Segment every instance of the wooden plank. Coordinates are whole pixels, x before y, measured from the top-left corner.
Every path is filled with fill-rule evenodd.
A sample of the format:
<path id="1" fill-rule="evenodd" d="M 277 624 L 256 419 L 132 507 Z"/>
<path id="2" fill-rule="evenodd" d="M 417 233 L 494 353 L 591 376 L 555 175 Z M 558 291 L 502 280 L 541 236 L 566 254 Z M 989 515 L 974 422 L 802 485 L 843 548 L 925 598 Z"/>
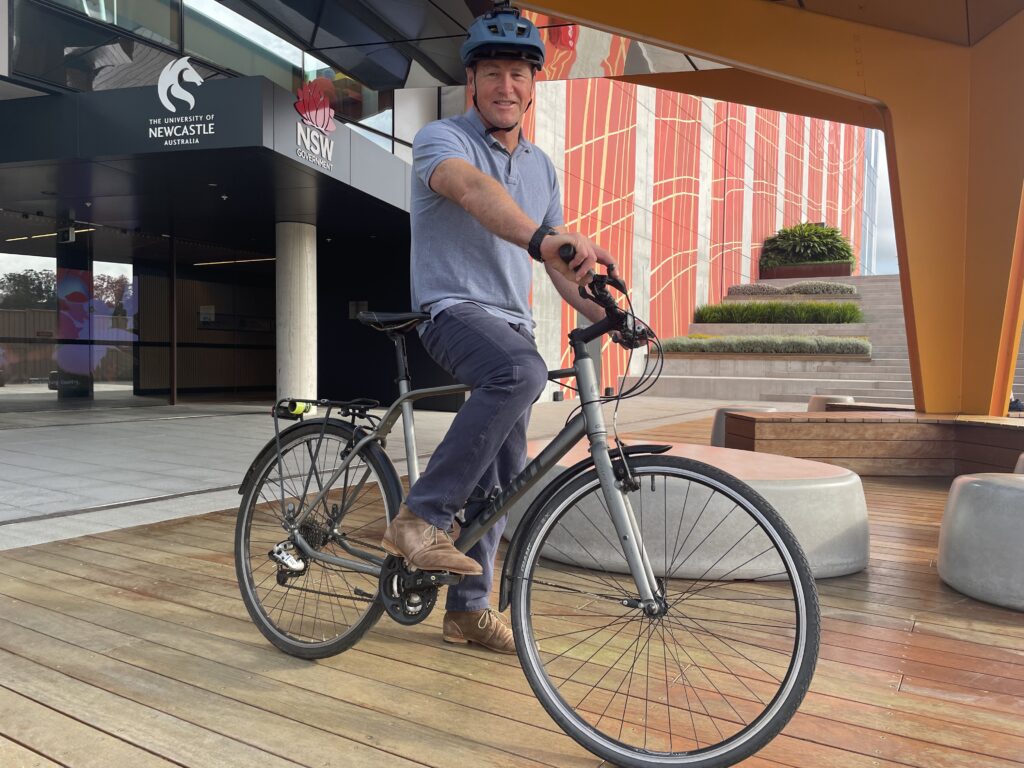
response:
<path id="1" fill-rule="evenodd" d="M 59 764 L 15 742 L 0 736 L 0 765 L 16 768 L 59 768 Z"/>
<path id="2" fill-rule="evenodd" d="M 791 422 L 757 421 L 755 435 L 757 439 L 817 439 L 847 441 L 863 439 L 868 440 L 929 440 L 952 443 L 955 438 L 955 425 L 927 424 L 884 421 L 870 422 Z"/>
<path id="3" fill-rule="evenodd" d="M 0 728 L 30 750 L 59 765 L 81 768 L 109 768 L 113 766 L 131 766 L 135 768 L 167 768 L 182 764 L 166 760 L 85 722 L 80 721 L 8 688 L 0 680 Z"/>
<path id="4" fill-rule="evenodd" d="M 838 457 L 845 458 L 948 459 L 952 457 L 952 445 L 941 441 L 923 440 L 881 440 L 865 437 L 860 439 L 838 440 L 813 438 L 799 439 L 774 439 L 759 435 L 756 443 L 759 449 L 772 453 L 803 458 L 829 458 Z"/>

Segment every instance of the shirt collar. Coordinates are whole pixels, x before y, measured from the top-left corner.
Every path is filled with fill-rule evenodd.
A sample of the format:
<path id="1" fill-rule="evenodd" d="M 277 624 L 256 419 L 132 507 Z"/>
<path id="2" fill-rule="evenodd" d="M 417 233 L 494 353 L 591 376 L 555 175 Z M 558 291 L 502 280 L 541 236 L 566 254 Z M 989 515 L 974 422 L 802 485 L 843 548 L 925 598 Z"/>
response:
<path id="1" fill-rule="evenodd" d="M 475 107 L 470 107 L 464 116 L 477 133 L 482 137 L 488 146 L 492 146 L 496 145 L 501 149 L 507 151 L 504 145 L 492 134 L 487 133 L 487 127 Z M 533 144 L 526 140 L 520 130 L 519 142 L 514 152 L 531 152 L 533 148 Z"/>

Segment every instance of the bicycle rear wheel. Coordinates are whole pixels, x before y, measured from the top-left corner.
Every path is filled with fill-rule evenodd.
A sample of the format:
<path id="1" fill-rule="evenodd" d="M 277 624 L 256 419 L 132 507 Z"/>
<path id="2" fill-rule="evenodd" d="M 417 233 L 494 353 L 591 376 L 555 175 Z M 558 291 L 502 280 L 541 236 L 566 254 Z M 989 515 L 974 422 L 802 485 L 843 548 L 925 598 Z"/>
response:
<path id="1" fill-rule="evenodd" d="M 737 479 L 705 464 L 677 457 L 645 456 L 627 460 L 639 487 L 627 494 L 663 598 L 658 616 L 648 616 L 638 605 L 636 588 L 617 538 L 596 472 L 591 470 L 557 491 L 526 532 L 513 588 L 513 624 L 519 656 L 530 684 L 546 710 L 570 736 L 600 757 L 622 766 L 695 766 L 713 768 L 731 765 L 757 751 L 782 729 L 799 705 L 811 681 L 817 657 L 820 619 L 815 586 L 803 553 L 783 520 L 761 496 Z"/>
<path id="2" fill-rule="evenodd" d="M 244 603 L 255 624 L 269 641 L 290 655 L 309 659 L 326 657 L 350 648 L 380 618 L 383 608 L 378 592 L 378 576 L 305 557 L 294 545 L 289 522 L 306 509 L 356 442 L 351 425 L 330 421 L 321 437 L 322 421 L 310 421 L 281 435 L 280 463 L 274 443 L 255 462 L 255 480 L 241 502 L 235 536 L 236 572 Z M 379 544 L 388 522 L 397 514 L 402 490 L 393 466 L 379 446 L 373 443 L 362 449 L 299 528 L 302 537 L 315 551 L 372 564 L 387 556 Z M 294 558 L 290 565 L 284 552 Z"/>

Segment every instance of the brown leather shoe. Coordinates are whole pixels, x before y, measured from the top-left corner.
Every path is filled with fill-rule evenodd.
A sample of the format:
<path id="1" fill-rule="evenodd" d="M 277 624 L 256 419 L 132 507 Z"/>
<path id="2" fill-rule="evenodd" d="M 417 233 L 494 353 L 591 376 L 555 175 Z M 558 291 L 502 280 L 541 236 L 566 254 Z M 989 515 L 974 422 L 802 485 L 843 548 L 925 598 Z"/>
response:
<path id="1" fill-rule="evenodd" d="M 416 515 L 405 504 L 401 504 L 399 513 L 387 528 L 382 540 L 382 547 L 392 555 L 404 558 L 409 568 L 430 571 L 447 571 L 454 574 L 467 575 L 482 575 L 482 568 L 479 563 L 456 549 L 448 533 L 439 529 Z"/>
<path id="2" fill-rule="evenodd" d="M 474 643 L 493 651 L 506 654 L 516 653 L 513 633 L 502 614 L 490 609 L 475 611 L 446 611 L 443 621 L 443 638 L 445 642 L 460 644 Z"/>

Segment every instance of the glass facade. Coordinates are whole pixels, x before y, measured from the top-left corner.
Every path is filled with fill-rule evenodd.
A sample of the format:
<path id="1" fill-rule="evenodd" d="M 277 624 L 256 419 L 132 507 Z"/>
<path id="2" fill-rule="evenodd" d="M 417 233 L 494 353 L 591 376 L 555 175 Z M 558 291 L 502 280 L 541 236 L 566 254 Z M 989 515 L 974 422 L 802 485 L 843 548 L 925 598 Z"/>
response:
<path id="1" fill-rule="evenodd" d="M 78 224 L 73 244 L 58 242 L 55 220 L 5 212 L 0 213 L 0 410 L 35 409 L 51 404 L 97 401 L 112 405 L 165 403 L 173 385 L 180 395 L 272 395 L 275 381 L 275 311 L 273 258 L 265 254 L 250 253 Z M 176 278 L 172 285 L 172 257 Z"/>
<path id="2" fill-rule="evenodd" d="M 393 90 L 371 90 L 345 72 L 334 68 L 214 0 L 13 0 L 12 72 L 17 76 L 76 91 L 95 91 L 155 84 L 166 64 L 184 55 L 192 56 L 195 68 L 204 79 L 234 75 L 261 75 L 291 92 L 314 79 L 322 84 L 337 117 L 385 148 L 393 150 Z"/>

